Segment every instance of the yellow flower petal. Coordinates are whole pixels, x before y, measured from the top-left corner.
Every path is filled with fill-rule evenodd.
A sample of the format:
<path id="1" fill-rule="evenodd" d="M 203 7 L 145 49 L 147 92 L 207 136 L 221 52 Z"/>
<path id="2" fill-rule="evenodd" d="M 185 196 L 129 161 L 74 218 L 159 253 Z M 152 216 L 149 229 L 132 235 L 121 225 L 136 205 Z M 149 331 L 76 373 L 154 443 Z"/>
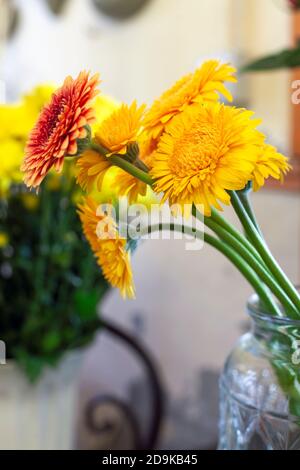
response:
<path id="1" fill-rule="evenodd" d="M 86 150 L 83 154 L 77 161 L 78 172 L 77 177 L 77 181 L 84 191 L 92 192 L 95 183 L 99 191 L 101 191 L 104 176 L 111 165 L 108 158 L 100 155 L 98 152 L 91 150 Z"/>
<path id="2" fill-rule="evenodd" d="M 126 248 L 126 239 L 120 238 L 115 221 L 111 215 L 99 211 L 98 205 L 93 198 L 87 197 L 83 204 L 79 205 L 79 214 L 82 224 L 84 233 L 93 251 L 104 276 L 107 281 L 114 287 L 119 288 L 120 292 L 123 297 L 134 298 L 135 291 L 130 262 L 130 255 Z M 101 235 L 99 232 L 99 222 L 101 225 Z"/>
<path id="3" fill-rule="evenodd" d="M 97 129 L 95 133 L 95 139 L 99 144 L 108 149 L 110 153 L 125 153 L 127 145 L 131 142 L 136 142 L 141 132 L 141 123 L 145 108 L 145 104 L 138 108 L 135 100 L 130 107 L 124 104 L 110 115 Z"/>
<path id="4" fill-rule="evenodd" d="M 255 167 L 252 174 L 253 186 L 254 191 L 259 190 L 264 184 L 266 179 L 270 176 L 278 180 L 282 180 L 284 176 L 291 168 L 288 162 L 288 158 L 277 152 L 276 148 L 270 145 L 265 144 L 259 147 L 257 153 L 257 158 L 256 162 Z"/>
<path id="5" fill-rule="evenodd" d="M 226 204 L 230 202 L 227 190 L 234 190 L 243 189 L 251 178 L 257 159 L 257 147 L 263 143 L 263 135 L 256 130 L 257 120 L 251 119 L 252 114 L 244 110 L 223 105 L 219 103 L 206 103 L 208 104 L 190 107 L 173 119 L 160 140 L 157 152 L 153 155 L 151 174 L 155 181 L 155 190 L 159 193 L 164 192 L 163 201 L 168 200 L 170 204 L 203 204 L 205 215 L 210 215 L 212 206 L 220 208 L 219 201 Z"/>
<path id="6" fill-rule="evenodd" d="M 234 77 L 235 69 L 231 66 L 227 64 L 220 64 L 220 62 L 215 60 L 211 60 L 204 63 L 193 73 L 188 74 L 177 82 L 157 100 L 146 114 L 144 121 L 145 128 L 154 140 L 157 140 L 165 128 L 166 124 L 170 122 L 173 117 L 185 110 L 186 107 L 195 103 L 200 103 L 212 101 L 217 101 L 219 97 L 219 93 L 224 95 L 231 102 L 232 96 L 224 85 L 224 82 L 235 82 L 236 78 Z"/>

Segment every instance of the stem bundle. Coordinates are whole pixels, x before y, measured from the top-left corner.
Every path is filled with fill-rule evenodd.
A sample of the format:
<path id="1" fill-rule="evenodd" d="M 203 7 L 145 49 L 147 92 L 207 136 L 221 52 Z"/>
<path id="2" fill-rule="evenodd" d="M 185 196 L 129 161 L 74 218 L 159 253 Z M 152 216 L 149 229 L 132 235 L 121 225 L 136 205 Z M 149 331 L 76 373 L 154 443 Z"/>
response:
<path id="1" fill-rule="evenodd" d="M 233 226 L 212 207 L 211 217 L 204 217 L 205 226 L 211 230 L 215 236 L 204 233 L 204 240 L 226 256 L 249 282 L 259 296 L 263 308 L 270 314 L 278 316 L 287 316 L 294 319 L 300 319 L 300 295 L 274 258 L 264 240 L 249 201 L 249 190 L 238 193 L 230 191 L 232 205 L 244 229 L 245 235 L 240 232 Z M 138 167 L 119 155 L 109 155 L 110 162 L 152 187 L 154 183 L 146 168 Z M 149 232 L 163 229 L 163 224 L 148 227 Z M 173 225 L 170 229 L 189 232 L 188 227 L 181 227 Z M 193 217 L 201 219 L 197 210 L 193 205 Z M 104 149 L 99 149 L 95 144 L 93 148 L 103 155 Z M 189 234 L 197 237 L 197 231 Z"/>

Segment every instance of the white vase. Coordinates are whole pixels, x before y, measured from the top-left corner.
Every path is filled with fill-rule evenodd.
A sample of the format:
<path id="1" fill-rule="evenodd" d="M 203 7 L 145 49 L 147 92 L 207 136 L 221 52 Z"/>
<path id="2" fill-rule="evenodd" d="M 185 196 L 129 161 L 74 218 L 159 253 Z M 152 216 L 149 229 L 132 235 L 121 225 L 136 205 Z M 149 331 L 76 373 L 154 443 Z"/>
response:
<path id="1" fill-rule="evenodd" d="M 65 450 L 72 449 L 74 442 L 74 427 L 76 415 L 76 407 L 79 373 L 83 352 L 77 351 L 67 353 L 56 368 L 46 368 L 37 383 L 31 384 L 23 372 L 13 360 L 8 360 L 6 364 L 0 366 L 0 450 Z"/>

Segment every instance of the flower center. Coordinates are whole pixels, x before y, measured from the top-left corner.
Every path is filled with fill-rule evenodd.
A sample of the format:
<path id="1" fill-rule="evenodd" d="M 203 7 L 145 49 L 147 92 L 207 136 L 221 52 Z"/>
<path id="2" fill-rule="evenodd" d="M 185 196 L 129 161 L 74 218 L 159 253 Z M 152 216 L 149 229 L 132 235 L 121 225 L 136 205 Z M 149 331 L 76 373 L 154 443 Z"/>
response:
<path id="1" fill-rule="evenodd" d="M 174 144 L 174 152 L 169 162 L 170 168 L 175 175 L 181 177 L 192 177 L 200 173 L 204 176 L 208 173 L 212 173 L 216 167 L 218 161 L 224 153 L 226 147 L 222 141 L 222 134 L 220 129 L 216 126 L 204 123 L 195 123 L 190 129 L 184 132 L 182 136 L 178 138 Z"/>
<path id="2" fill-rule="evenodd" d="M 39 140 L 41 144 L 46 144 L 49 138 L 52 134 L 58 123 L 59 118 L 65 106 L 64 99 L 60 102 L 55 102 L 51 104 L 51 105 L 44 114 L 43 120 L 40 124 L 39 133 Z"/>

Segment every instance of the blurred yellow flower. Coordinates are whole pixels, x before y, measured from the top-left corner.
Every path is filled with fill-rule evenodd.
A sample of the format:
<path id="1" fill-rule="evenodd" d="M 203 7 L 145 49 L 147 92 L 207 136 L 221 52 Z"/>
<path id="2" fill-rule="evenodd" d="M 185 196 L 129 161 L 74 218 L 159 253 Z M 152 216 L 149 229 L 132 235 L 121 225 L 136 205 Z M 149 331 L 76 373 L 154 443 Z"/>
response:
<path id="1" fill-rule="evenodd" d="M 8 237 L 7 233 L 3 232 L 0 232 L 0 248 L 3 248 L 8 245 L 9 241 L 9 237 Z"/>
<path id="2" fill-rule="evenodd" d="M 17 184 L 21 183 L 23 178 L 20 167 L 24 154 L 24 149 L 28 134 L 35 122 L 40 111 L 44 105 L 49 100 L 55 86 L 47 85 L 39 85 L 28 94 L 24 96 L 19 104 L 0 105 L 0 196 L 6 194 L 11 184 Z"/>
<path id="3" fill-rule="evenodd" d="M 120 104 L 115 100 L 109 96 L 101 93 L 95 100 L 93 104 L 93 107 L 95 111 L 96 117 L 96 121 L 92 126 L 93 133 L 98 128 L 101 123 L 105 120 L 115 111 L 120 107 Z"/>
<path id="4" fill-rule="evenodd" d="M 259 151 L 254 170 L 252 174 L 253 186 L 254 191 L 258 190 L 264 185 L 266 178 L 273 177 L 274 179 L 282 181 L 284 176 L 291 168 L 288 162 L 288 158 L 277 152 L 276 148 L 270 145 L 264 144 L 266 145 L 261 146 Z"/>
<path id="5" fill-rule="evenodd" d="M 203 63 L 196 71 L 185 76 L 178 81 L 158 99 L 154 102 L 152 106 L 146 114 L 144 121 L 145 128 L 149 133 L 152 139 L 156 140 L 162 133 L 167 125 L 174 116 L 181 112 L 188 106 L 194 103 L 201 103 L 209 101 L 217 101 L 219 97 L 219 93 L 224 95 L 228 101 L 232 101 L 232 97 L 230 93 L 224 85 L 224 82 L 237 82 L 234 76 L 235 68 L 227 64 L 222 64 L 216 60 L 211 60 Z"/>
<path id="6" fill-rule="evenodd" d="M 209 216 L 211 212 L 211 206 L 221 209 L 219 202 L 230 204 L 230 198 L 226 190 L 242 190 L 251 178 L 257 158 L 258 145 L 263 145 L 264 137 L 256 128 L 260 121 L 256 119 L 251 119 L 253 113 L 245 110 L 223 105 L 218 102 L 189 108 L 175 118 L 161 138 L 157 151 L 153 158 L 151 174 L 155 181 L 154 189 L 159 193 L 163 192 L 163 201 L 169 200 L 170 205 L 177 204 L 181 206 L 185 204 L 196 204 L 203 205 L 205 215 Z"/>
<path id="7" fill-rule="evenodd" d="M 39 114 L 45 105 L 45 104 L 49 102 L 53 93 L 57 87 L 53 84 L 39 84 L 28 93 L 24 95 L 23 100 L 23 106 L 26 113 L 26 118 L 25 125 L 27 126 L 26 137 L 29 132 L 34 125 Z"/>
<path id="8" fill-rule="evenodd" d="M 24 120 L 25 114 L 23 105 L 19 104 L 5 105 L 1 104 L 0 107 L 0 141 L 10 139 L 17 140 L 17 139 L 22 141 L 25 140 L 25 136 L 27 136 L 28 128 Z"/>
<path id="9" fill-rule="evenodd" d="M 114 287 L 119 288 L 120 292 L 123 297 L 134 298 L 135 294 L 133 279 L 130 262 L 130 255 L 126 248 L 126 239 L 120 238 L 115 221 L 110 214 L 102 212 L 97 203 L 93 198 L 87 197 L 83 204 L 79 204 L 79 214 L 83 227 L 84 233 L 94 253 L 98 263 L 106 280 Z M 101 230 L 98 229 L 100 224 Z"/>
<path id="10" fill-rule="evenodd" d="M 53 191 L 57 191 L 60 189 L 61 185 L 61 175 L 56 173 L 50 173 L 46 181 L 46 186 L 48 190 Z"/>
<path id="11" fill-rule="evenodd" d="M 128 144 L 137 140 L 141 132 L 141 125 L 142 119 L 145 109 L 145 105 L 138 107 L 135 100 L 130 106 L 123 104 L 106 119 L 101 124 L 97 129 L 95 133 L 95 141 L 108 150 L 109 153 L 125 153 Z"/>
<path id="12" fill-rule="evenodd" d="M 11 184 L 16 183 L 22 183 L 22 174 L 20 170 L 20 162 L 22 161 L 23 153 L 23 144 L 17 140 L 8 138 L 6 139 L 0 140 L 0 197 L 5 196 Z M 1 121 L 0 126 L 1 128 Z"/>
<path id="13" fill-rule="evenodd" d="M 37 209 L 39 205 L 39 199 L 37 195 L 32 193 L 24 193 L 22 196 L 22 201 L 26 209 L 30 211 L 33 211 Z"/>

